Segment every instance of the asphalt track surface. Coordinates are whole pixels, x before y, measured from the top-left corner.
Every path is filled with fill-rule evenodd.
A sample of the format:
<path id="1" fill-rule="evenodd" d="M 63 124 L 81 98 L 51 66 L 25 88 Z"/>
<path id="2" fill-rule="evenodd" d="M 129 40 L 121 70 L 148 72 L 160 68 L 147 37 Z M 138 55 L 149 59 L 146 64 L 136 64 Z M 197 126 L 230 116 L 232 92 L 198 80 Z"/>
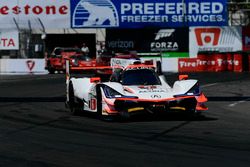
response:
<path id="1" fill-rule="evenodd" d="M 58 75 L 0 76 L 0 167 L 90 167 L 94 166 L 101 167 L 125 167 L 132 166 L 145 167 L 149 166 L 156 167 L 209 167 L 213 166 L 228 167 L 250 167 L 250 73 L 199 73 L 197 74 L 189 74 L 191 78 L 199 79 L 203 89 L 209 100 L 208 105 L 209 111 L 198 117 L 191 117 L 175 114 L 160 118 L 142 117 L 135 118 L 128 121 L 120 121 L 108 122 L 99 120 L 92 114 L 85 114 L 73 117 L 64 107 L 65 91 L 65 84 L 64 75 Z M 167 77 L 170 83 L 178 77 L 174 74 L 168 74 Z"/>

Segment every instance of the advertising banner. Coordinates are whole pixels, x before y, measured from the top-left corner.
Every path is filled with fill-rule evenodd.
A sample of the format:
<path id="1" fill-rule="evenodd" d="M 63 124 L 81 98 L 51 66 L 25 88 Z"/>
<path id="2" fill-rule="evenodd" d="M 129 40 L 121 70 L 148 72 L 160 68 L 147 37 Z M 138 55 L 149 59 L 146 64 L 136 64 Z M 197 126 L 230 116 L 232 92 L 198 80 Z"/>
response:
<path id="1" fill-rule="evenodd" d="M 103 28 L 113 27 L 128 28 L 160 27 L 207 26 L 224 26 L 228 25 L 227 20 L 227 0 L 159 0 L 155 1 L 149 0 L 0 0 L 0 28 L 4 28 L 8 29 L 13 27 L 33 29 L 38 28 L 96 28 L 94 27 Z"/>
<path id="2" fill-rule="evenodd" d="M 198 52 L 211 51 L 228 52 L 241 51 L 242 49 L 242 31 L 241 27 L 191 27 L 190 30 L 189 45 L 190 57 L 197 57 Z"/>
<path id="3" fill-rule="evenodd" d="M 154 27 L 172 27 L 195 26 L 224 26 L 228 25 L 227 20 L 227 0 L 159 0 L 155 1 L 149 0 L 75 0 L 71 2 L 71 25 L 73 28 L 96 27 L 112 27 L 131 28 Z"/>
<path id="4" fill-rule="evenodd" d="M 0 30 L 0 50 L 18 50 L 19 48 L 19 35 L 17 30 L 8 30 L 2 29 L 4 30 Z"/>
<path id="5" fill-rule="evenodd" d="M 48 73 L 46 69 L 45 71 L 45 60 L 43 59 L 0 59 L 0 73 L 16 73 L 20 74 L 25 73 L 34 73 L 43 74 Z"/>
<path id="6" fill-rule="evenodd" d="M 213 53 L 215 54 L 208 55 L 204 55 L 200 54 L 197 58 L 179 58 L 178 62 L 178 66 L 179 72 L 212 72 L 227 71 L 242 72 L 243 68 L 242 55 L 237 53 L 228 53 L 224 54 L 218 53 Z"/>
<path id="7" fill-rule="evenodd" d="M 29 28 L 40 28 L 38 29 L 47 28 L 70 28 L 70 1 L 68 0 L 12 0 L 0 0 L 0 28 L 4 29 L 15 28 Z"/>
<path id="8" fill-rule="evenodd" d="M 163 29 L 155 28 L 146 29 L 106 29 L 106 46 L 108 50 L 119 51 L 130 50 L 134 50 L 141 53 L 161 53 L 165 57 L 188 57 L 189 28 L 170 28 L 166 29 L 162 28 Z"/>
<path id="9" fill-rule="evenodd" d="M 242 37 L 243 51 L 250 51 L 250 27 L 243 27 L 242 30 Z"/>

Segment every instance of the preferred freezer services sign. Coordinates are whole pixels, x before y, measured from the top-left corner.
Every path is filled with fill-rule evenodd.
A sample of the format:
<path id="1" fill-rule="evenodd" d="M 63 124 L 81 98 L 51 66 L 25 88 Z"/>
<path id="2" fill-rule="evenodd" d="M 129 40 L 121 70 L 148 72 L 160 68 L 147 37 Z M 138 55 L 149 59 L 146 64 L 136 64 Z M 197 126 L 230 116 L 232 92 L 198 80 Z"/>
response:
<path id="1" fill-rule="evenodd" d="M 226 0 L 159 0 L 155 1 L 149 0 L 75 0 L 71 2 L 71 25 L 73 28 L 94 27 L 106 27 L 137 28 L 157 26 L 160 27 L 171 27 L 194 26 L 227 26 L 227 5 Z"/>

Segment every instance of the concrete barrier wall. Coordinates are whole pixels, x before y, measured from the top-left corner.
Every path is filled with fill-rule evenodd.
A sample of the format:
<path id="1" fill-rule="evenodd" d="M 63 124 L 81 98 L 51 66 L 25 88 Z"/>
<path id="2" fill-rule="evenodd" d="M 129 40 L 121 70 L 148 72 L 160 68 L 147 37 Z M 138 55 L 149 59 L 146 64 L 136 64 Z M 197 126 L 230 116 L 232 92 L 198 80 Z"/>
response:
<path id="1" fill-rule="evenodd" d="M 24 73 L 31 74 L 29 73 L 40 74 L 44 74 L 48 73 L 47 70 L 44 69 L 45 65 L 45 60 L 43 59 L 0 59 L 0 72 L 1 74 L 14 73 Z"/>

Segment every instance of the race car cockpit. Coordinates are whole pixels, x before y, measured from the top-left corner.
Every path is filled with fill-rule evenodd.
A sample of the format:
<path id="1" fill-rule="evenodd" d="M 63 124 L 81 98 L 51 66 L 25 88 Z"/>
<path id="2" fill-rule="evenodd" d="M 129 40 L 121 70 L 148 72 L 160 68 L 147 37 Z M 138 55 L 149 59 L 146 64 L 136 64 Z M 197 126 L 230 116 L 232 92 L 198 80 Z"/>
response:
<path id="1" fill-rule="evenodd" d="M 119 82 L 123 85 L 161 85 L 161 82 L 158 76 L 154 70 L 152 69 L 134 69 L 122 70 L 116 69 L 112 75 L 111 76 L 110 81 L 115 82 Z"/>

